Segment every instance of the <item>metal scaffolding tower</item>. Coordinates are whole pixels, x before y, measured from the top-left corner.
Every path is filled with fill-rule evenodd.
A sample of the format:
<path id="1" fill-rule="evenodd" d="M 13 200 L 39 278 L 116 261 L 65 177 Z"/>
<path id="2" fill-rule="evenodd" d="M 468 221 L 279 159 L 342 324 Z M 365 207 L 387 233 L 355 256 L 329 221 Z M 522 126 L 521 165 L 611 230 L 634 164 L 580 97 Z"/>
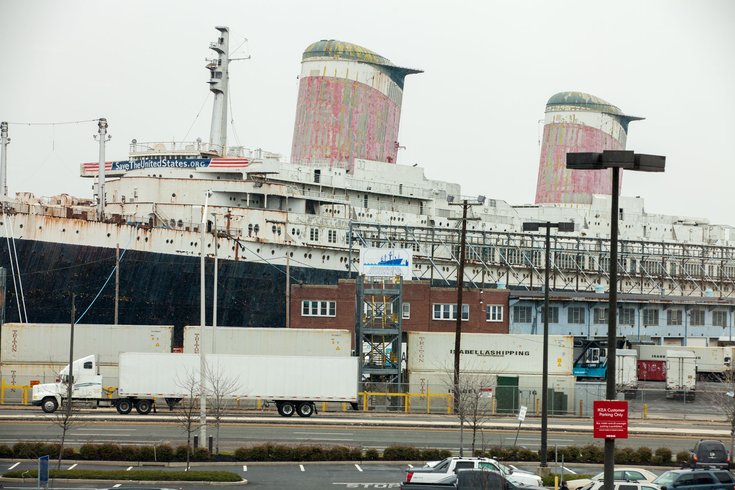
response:
<path id="1" fill-rule="evenodd" d="M 356 281 L 356 351 L 360 360 L 360 377 L 363 382 L 367 381 L 381 383 L 386 391 L 399 391 L 397 385 L 401 382 L 403 282 L 400 276 L 388 278 L 378 277 L 367 277 L 361 274 Z"/>

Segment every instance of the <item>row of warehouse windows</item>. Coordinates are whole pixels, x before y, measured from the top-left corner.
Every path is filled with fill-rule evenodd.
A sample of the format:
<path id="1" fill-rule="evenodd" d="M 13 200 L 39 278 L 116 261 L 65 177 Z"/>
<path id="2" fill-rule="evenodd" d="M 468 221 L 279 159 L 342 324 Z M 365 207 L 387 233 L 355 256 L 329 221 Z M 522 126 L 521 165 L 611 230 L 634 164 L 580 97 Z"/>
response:
<path id="1" fill-rule="evenodd" d="M 336 301 L 314 300 L 302 300 L 302 316 L 321 317 L 336 317 Z M 392 302 L 364 304 L 363 315 L 368 318 L 383 318 L 384 315 L 392 315 L 394 310 Z M 432 305 L 432 320 L 457 320 L 457 304 L 441 304 L 437 303 Z M 485 312 L 486 321 L 491 322 L 502 322 L 504 309 L 503 305 L 486 305 Z M 402 319 L 410 319 L 410 303 L 403 302 L 402 305 Z M 469 304 L 462 304 L 462 321 L 469 321 Z"/>
<path id="2" fill-rule="evenodd" d="M 571 324 L 586 324 L 586 307 L 570 307 L 566 309 L 567 314 L 566 323 Z M 532 323 L 532 306 L 514 306 L 513 312 L 515 323 Z M 642 313 L 642 324 L 649 326 L 658 326 L 660 322 L 659 316 L 660 310 L 652 308 L 643 308 Z M 684 313 L 682 309 L 668 309 L 666 313 L 666 325 L 673 326 L 682 326 Z M 702 307 L 689 310 L 689 326 L 705 326 L 705 311 Z M 604 325 L 608 323 L 609 308 L 597 307 L 592 309 L 592 323 Z M 636 310 L 631 308 L 622 308 L 617 323 L 632 325 L 636 323 Z M 712 326 L 728 327 L 728 315 L 726 310 L 713 310 L 712 315 Z M 551 306 L 549 310 L 549 323 L 559 323 L 559 307 Z M 541 323 L 545 319 L 544 308 L 541 306 Z"/>

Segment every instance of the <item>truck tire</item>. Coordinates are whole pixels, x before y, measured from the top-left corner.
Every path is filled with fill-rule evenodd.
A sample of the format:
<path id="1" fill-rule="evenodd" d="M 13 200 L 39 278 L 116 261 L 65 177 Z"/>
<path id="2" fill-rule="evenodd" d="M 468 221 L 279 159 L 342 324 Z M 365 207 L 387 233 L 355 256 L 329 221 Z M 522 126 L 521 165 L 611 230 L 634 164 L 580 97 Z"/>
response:
<path id="1" fill-rule="evenodd" d="M 119 414 L 124 415 L 128 414 L 131 412 L 132 408 L 132 404 L 130 400 L 128 399 L 120 399 L 117 403 L 116 408 Z"/>
<path id="2" fill-rule="evenodd" d="M 314 406 L 312 402 L 300 402 L 297 408 L 297 412 L 300 417 L 310 417 L 315 411 Z"/>
<path id="3" fill-rule="evenodd" d="M 56 399 L 52 397 L 47 397 L 42 400 L 41 406 L 44 413 L 54 413 L 58 407 L 58 403 Z"/>
<path id="4" fill-rule="evenodd" d="M 143 415 L 149 414 L 152 408 L 152 404 L 150 400 L 146 400 L 144 399 L 142 400 L 138 400 L 135 406 L 137 413 Z"/>
<path id="5" fill-rule="evenodd" d="M 296 409 L 292 402 L 278 402 L 277 407 L 278 413 L 282 416 L 287 417 L 291 417 L 294 413 Z"/>

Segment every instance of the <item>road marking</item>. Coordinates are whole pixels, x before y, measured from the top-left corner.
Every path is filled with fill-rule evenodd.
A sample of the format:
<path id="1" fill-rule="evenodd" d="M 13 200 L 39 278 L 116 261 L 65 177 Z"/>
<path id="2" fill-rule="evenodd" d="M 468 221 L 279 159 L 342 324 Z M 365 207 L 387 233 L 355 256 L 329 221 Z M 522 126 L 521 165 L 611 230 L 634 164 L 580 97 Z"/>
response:
<path id="1" fill-rule="evenodd" d="M 351 441 L 355 440 L 351 437 L 343 438 L 323 438 L 319 437 L 318 440 L 323 441 Z M 310 441 L 315 440 L 315 438 L 311 437 L 296 437 L 292 439 L 299 440 Z"/>
<path id="2" fill-rule="evenodd" d="M 11 470 L 18 466 L 21 463 L 19 462 L 16 463 L 9 468 L 8 470 Z"/>
<path id="3" fill-rule="evenodd" d="M 410 468 L 413 468 L 413 465 L 412 464 L 408 464 L 409 469 Z"/>
<path id="4" fill-rule="evenodd" d="M 76 463 L 72 465 L 66 470 L 71 470 L 75 468 L 78 464 Z"/>
<path id="5" fill-rule="evenodd" d="M 134 466 L 129 466 L 126 470 L 126 471 L 130 471 L 133 467 Z"/>
<path id="6" fill-rule="evenodd" d="M 131 428 L 106 428 L 99 427 L 95 428 L 79 428 L 75 430 L 82 431 L 90 431 L 94 430 L 111 431 L 134 431 L 137 429 Z"/>
<path id="7" fill-rule="evenodd" d="M 299 465 L 301 471 L 304 472 L 305 470 L 304 466 L 303 465 Z"/>
<path id="8" fill-rule="evenodd" d="M 117 488 L 121 486 L 121 484 L 119 483 L 117 484 L 116 484 L 111 488 Z"/>
<path id="9" fill-rule="evenodd" d="M 363 472 L 363 469 L 358 465 L 360 464 L 355 464 L 355 468 L 356 467 L 358 471 Z"/>
<path id="10" fill-rule="evenodd" d="M 247 465 L 243 465 L 243 471 L 246 472 L 247 472 Z"/>
<path id="11" fill-rule="evenodd" d="M 292 433 L 294 434 L 311 435 L 328 435 L 341 436 L 352 435 L 354 434 L 342 432 L 326 432 L 304 431 L 296 431 Z"/>

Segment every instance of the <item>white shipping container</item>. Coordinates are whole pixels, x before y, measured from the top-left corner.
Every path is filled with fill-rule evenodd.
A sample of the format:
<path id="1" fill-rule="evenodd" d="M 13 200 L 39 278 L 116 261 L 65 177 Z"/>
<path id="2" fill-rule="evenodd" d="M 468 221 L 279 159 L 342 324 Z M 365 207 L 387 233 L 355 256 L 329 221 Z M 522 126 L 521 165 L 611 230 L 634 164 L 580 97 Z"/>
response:
<path id="1" fill-rule="evenodd" d="M 452 393 L 453 375 L 442 371 L 414 371 L 409 376 L 409 392 L 419 394 L 445 394 Z M 541 400 L 542 375 L 515 375 L 503 373 L 499 376 L 508 377 L 518 377 L 519 398 L 523 405 L 527 402 L 535 404 L 536 399 Z M 463 373 L 460 378 L 460 390 L 463 386 L 477 388 L 490 388 L 494 394 L 497 390 L 497 374 L 472 373 Z M 573 404 L 576 378 L 571 375 L 550 375 L 548 379 L 548 388 L 567 395 L 569 404 Z"/>
<path id="2" fill-rule="evenodd" d="M 651 360 L 655 360 L 662 361 L 666 360 L 667 351 L 689 351 L 694 353 L 696 361 L 697 371 L 700 373 L 714 373 L 721 374 L 729 371 L 732 360 L 732 347 L 718 347 L 714 346 L 710 347 L 658 345 L 636 345 L 635 349 L 638 353 L 638 359 L 646 361 Z"/>
<path id="3" fill-rule="evenodd" d="M 173 326 L 84 324 L 79 324 L 75 326 L 74 341 L 74 354 L 76 358 L 96 354 L 101 364 L 117 364 L 120 353 L 133 351 L 138 352 L 171 352 Z M 0 349 L 0 365 L 8 363 L 29 363 L 68 364 L 69 354 L 70 324 L 30 324 L 8 323 L 1 326 Z"/>
<path id="4" fill-rule="evenodd" d="M 221 373 L 222 379 L 236 379 L 236 387 L 231 397 L 258 398 L 272 400 L 357 401 L 358 369 L 357 358 L 328 356 L 255 356 L 215 354 L 207 356 L 207 366 L 212 372 Z M 199 379 L 200 356 L 195 354 L 169 354 L 123 353 L 120 357 L 119 396 L 158 397 L 184 397 L 188 395 L 187 383 L 191 378 L 197 384 Z"/>
<path id="5" fill-rule="evenodd" d="M 697 371 L 696 364 L 696 355 L 691 350 L 669 350 L 666 352 L 667 374 L 666 385 L 667 397 L 670 398 L 676 394 L 685 394 L 692 399 L 696 388 L 696 375 Z"/>
<path id="6" fill-rule="evenodd" d="M 352 343 L 350 330 L 326 329 L 256 328 L 230 327 L 216 327 L 216 338 L 213 338 L 212 327 L 205 327 L 206 336 L 205 341 L 205 347 L 208 353 L 215 352 L 219 354 L 252 355 L 293 355 L 316 356 L 350 356 Z M 184 330 L 184 353 L 199 353 L 200 339 L 200 326 L 186 326 Z"/>
<path id="7" fill-rule="evenodd" d="M 543 353 L 543 335 L 462 333 L 461 341 L 460 369 L 464 372 L 478 372 L 498 374 L 510 373 L 517 374 L 541 374 L 543 369 L 542 363 Z M 407 368 L 410 374 L 415 371 L 432 371 L 453 372 L 454 366 L 455 333 L 408 332 Z M 573 366 L 573 336 L 553 336 L 549 337 L 549 358 L 548 373 L 555 375 L 571 375 Z"/>
<path id="8" fill-rule="evenodd" d="M 617 390 L 620 391 L 632 392 L 636 391 L 638 386 L 637 371 L 637 352 L 632 349 L 616 349 L 616 361 L 615 365 Z"/>

